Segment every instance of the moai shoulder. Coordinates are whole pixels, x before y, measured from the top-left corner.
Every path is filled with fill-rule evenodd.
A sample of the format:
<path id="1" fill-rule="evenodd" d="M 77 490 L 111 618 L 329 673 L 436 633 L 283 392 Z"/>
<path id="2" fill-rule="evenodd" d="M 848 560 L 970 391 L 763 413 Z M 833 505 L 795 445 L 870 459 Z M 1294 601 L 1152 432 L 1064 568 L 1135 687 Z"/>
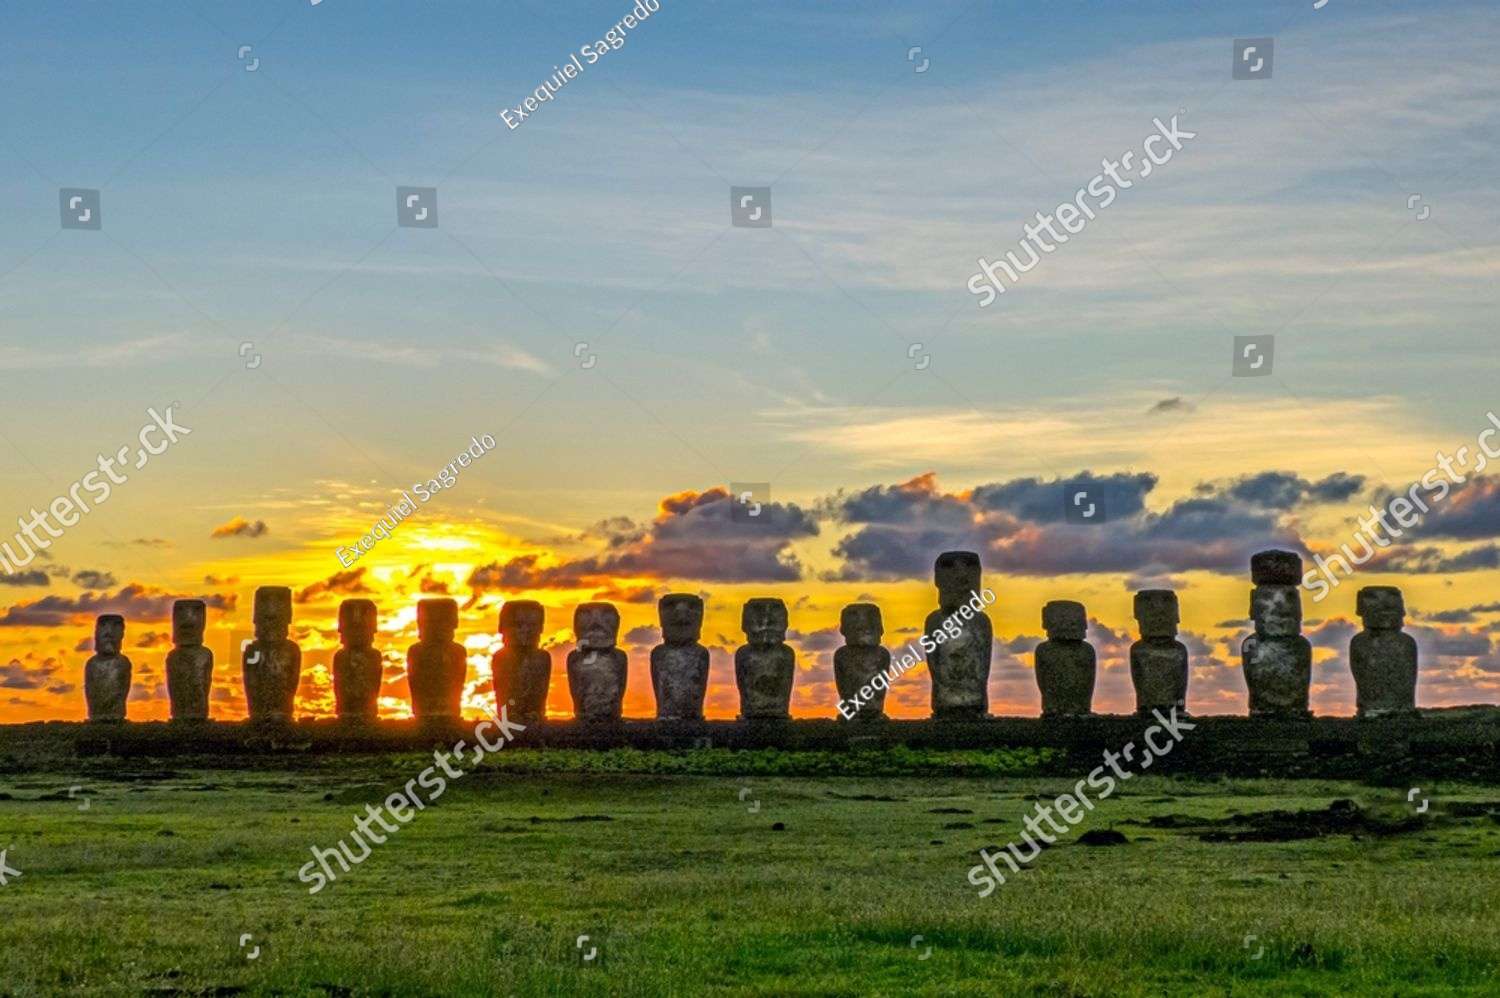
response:
<path id="1" fill-rule="evenodd" d="M 1178 594 L 1169 590 L 1143 590 L 1136 593 L 1134 600 L 1134 615 L 1139 625 L 1140 637 L 1130 648 L 1131 677 L 1135 692 L 1137 714 L 1147 715 L 1155 710 L 1184 712 L 1189 678 L 1189 657 L 1187 648 L 1177 637 L 1179 622 Z"/>
<path id="2" fill-rule="evenodd" d="M 94 653 L 85 665 L 84 687 L 89 720 L 96 722 L 117 722 L 125 720 L 127 703 L 131 687 L 132 665 L 128 657 L 121 653 L 125 630 L 124 617 L 113 614 L 97 616 L 94 635 Z"/>
<path id="3" fill-rule="evenodd" d="M 1035 650 L 1035 673 L 1042 700 L 1043 717 L 1078 717 L 1091 715 L 1097 668 L 1095 649 L 1086 641 L 1087 619 L 1084 605 L 1075 601 L 1052 601 L 1043 606 L 1042 621 L 1047 637 Z"/>
<path id="4" fill-rule="evenodd" d="M 376 717 L 384 670 L 381 653 L 373 646 L 378 627 L 378 612 L 375 602 L 367 599 L 346 599 L 340 604 L 338 620 L 341 647 L 334 655 L 333 672 L 336 712 L 341 719 L 366 720 Z"/>
<path id="5" fill-rule="evenodd" d="M 795 677 L 795 653 L 785 642 L 789 621 L 786 605 L 780 598 L 752 598 L 745 603 L 742 612 L 742 628 L 748 641 L 735 652 L 735 669 L 742 719 L 784 719 L 790 716 L 790 703 Z"/>
<path id="6" fill-rule="evenodd" d="M 871 602 L 846 605 L 841 612 L 840 629 L 846 643 L 834 652 L 833 666 L 836 687 L 842 703 L 857 703 L 849 720 L 870 721 L 884 719 L 884 704 L 892 677 L 890 673 L 891 653 L 881 643 L 884 631 L 880 608 Z M 841 709 L 840 716 L 847 717 Z"/>
<path id="7" fill-rule="evenodd" d="M 709 675 L 709 652 L 700 643 L 704 612 L 703 600 L 697 595 L 677 593 L 663 596 L 657 605 L 663 642 L 652 649 L 650 661 L 651 678 L 657 706 L 657 718 L 663 720 L 702 720 Z"/>
<path id="8" fill-rule="evenodd" d="M 167 654 L 165 665 L 172 721 L 199 721 L 208 719 L 214 659 L 212 651 L 204 645 L 206 626 L 206 603 L 198 599 L 175 600 L 172 611 L 173 650 Z"/>
<path id="9" fill-rule="evenodd" d="M 576 607 L 574 618 L 576 648 L 567 657 L 566 670 L 576 718 L 584 722 L 613 722 L 621 719 L 623 699 L 628 679 L 628 656 L 617 647 L 620 616 L 613 604 L 605 602 L 589 602 Z"/>
<path id="10" fill-rule="evenodd" d="M 503 647 L 492 656 L 492 672 L 497 712 L 504 711 L 521 723 L 530 725 L 545 721 L 552 666 L 552 653 L 539 647 L 545 627 L 545 609 L 538 601 L 512 600 L 502 604 L 497 628 L 503 639 Z"/>

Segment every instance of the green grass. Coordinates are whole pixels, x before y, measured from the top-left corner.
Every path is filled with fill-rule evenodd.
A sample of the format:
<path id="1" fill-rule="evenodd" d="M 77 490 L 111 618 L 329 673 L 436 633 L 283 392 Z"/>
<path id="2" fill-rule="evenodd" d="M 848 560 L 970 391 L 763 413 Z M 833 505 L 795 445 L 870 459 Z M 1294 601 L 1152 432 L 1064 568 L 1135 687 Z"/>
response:
<path id="1" fill-rule="evenodd" d="M 1132 779 L 1076 829 L 1117 827 L 1131 842 L 1110 848 L 1060 844 L 984 900 L 965 879 L 980 846 L 1009 842 L 1036 794 L 1060 794 L 1073 781 L 1027 775 L 1044 757 L 1024 752 L 838 753 L 503 752 L 463 778 L 350 872 L 315 896 L 296 878 L 311 845 L 332 847 L 367 803 L 377 804 L 432 761 L 417 756 L 332 759 L 266 773 L 174 761 L 156 766 L 103 761 L 0 779 L 0 847 L 22 875 L 0 889 L 1 994 L 333 994 L 1200 995 L 1490 995 L 1500 992 L 1499 823 L 1485 814 L 1454 814 L 1454 803 L 1500 798 L 1494 787 L 1424 787 L 1433 804 L 1421 828 L 1280 842 L 1202 842 L 1198 829 L 1148 827 L 1147 819 L 1173 814 L 1206 821 L 1272 809 L 1316 809 L 1345 797 L 1392 819 L 1411 815 L 1403 790 L 1324 782 Z M 603 957 L 581 966 L 576 938 L 586 933 Z M 66 796 L 70 784 L 87 788 L 88 810 Z"/>

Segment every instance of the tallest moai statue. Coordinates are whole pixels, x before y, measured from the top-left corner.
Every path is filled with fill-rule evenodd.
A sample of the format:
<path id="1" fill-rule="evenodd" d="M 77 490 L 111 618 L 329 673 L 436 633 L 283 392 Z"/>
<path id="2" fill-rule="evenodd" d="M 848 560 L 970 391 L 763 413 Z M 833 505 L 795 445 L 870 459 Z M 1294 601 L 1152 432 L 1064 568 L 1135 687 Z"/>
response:
<path id="1" fill-rule="evenodd" d="M 1310 717 L 1311 644 L 1301 633 L 1302 615 L 1299 584 L 1302 573 L 1302 558 L 1293 552 L 1271 550 L 1257 553 L 1251 559 L 1252 582 L 1251 611 L 1255 631 L 1242 643 L 1242 667 L 1249 694 L 1250 716 L 1296 719 Z"/>
<path id="2" fill-rule="evenodd" d="M 977 552 L 951 551 L 940 555 L 935 561 L 934 576 L 939 596 L 939 608 L 928 615 L 922 640 L 931 679 L 932 715 L 937 718 L 983 718 L 988 712 L 988 687 L 993 641 L 992 625 L 982 608 L 993 599 L 982 588 L 980 560 Z"/>

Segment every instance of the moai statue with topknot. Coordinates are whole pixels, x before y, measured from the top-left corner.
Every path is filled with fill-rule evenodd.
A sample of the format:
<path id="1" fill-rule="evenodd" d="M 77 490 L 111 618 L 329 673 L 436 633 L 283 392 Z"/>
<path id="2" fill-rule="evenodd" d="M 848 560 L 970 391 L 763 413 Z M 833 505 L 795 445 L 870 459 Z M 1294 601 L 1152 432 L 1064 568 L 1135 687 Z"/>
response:
<path id="1" fill-rule="evenodd" d="M 628 659 L 626 653 L 616 647 L 620 622 L 619 611 L 609 602 L 590 602 L 577 606 L 574 617 L 576 648 L 567 656 L 566 669 L 576 719 L 586 722 L 610 722 L 620 720 L 628 676 Z"/>
<path id="2" fill-rule="evenodd" d="M 1085 607 L 1080 602 L 1061 600 L 1048 602 L 1043 608 L 1042 620 L 1048 639 L 1037 646 L 1035 653 L 1035 675 L 1041 695 L 1043 717 L 1078 717 L 1091 715 L 1097 668 L 1095 649 L 1085 640 L 1087 623 Z"/>
<path id="3" fill-rule="evenodd" d="M 1251 613 L 1255 632 L 1242 643 L 1242 668 L 1249 693 L 1249 710 L 1252 717 L 1299 719 L 1310 717 L 1311 644 L 1301 633 L 1302 611 L 1299 586 L 1302 570 L 1301 557 L 1292 552 L 1271 550 L 1257 553 L 1251 559 L 1252 580 Z"/>
<path id="4" fill-rule="evenodd" d="M 458 607 L 455 600 L 447 598 L 419 600 L 417 618 L 419 640 L 409 648 L 407 675 L 413 712 L 418 719 L 458 719 L 461 713 L 461 701 L 467 670 L 467 659 L 463 646 L 454 640 L 459 620 Z"/>
<path id="5" fill-rule="evenodd" d="M 513 600 L 503 603 L 499 614 L 498 629 L 503 639 L 503 647 L 492 656 L 492 676 L 497 712 L 506 711 L 506 716 L 528 725 L 544 722 L 552 667 L 551 653 L 539 647 L 545 624 L 545 608 L 537 601 Z"/>
<path id="6" fill-rule="evenodd" d="M 661 720 L 702 720 L 709 673 L 709 653 L 700 641 L 705 606 L 701 597 L 691 594 L 668 594 L 659 600 L 658 607 L 663 643 L 652 649 L 650 661 L 651 678 L 657 706 L 657 718 Z"/>
<path id="7" fill-rule="evenodd" d="M 779 598 L 752 598 L 745 603 L 742 612 L 742 627 L 748 642 L 735 651 L 735 674 L 740 700 L 740 718 L 745 719 L 787 719 L 790 715 L 789 707 L 795 676 L 795 652 L 785 642 L 789 621 L 786 604 Z"/>
<path id="8" fill-rule="evenodd" d="M 125 719 L 127 701 L 131 687 L 132 665 L 130 659 L 121 653 L 125 630 L 124 617 L 113 614 L 97 616 L 94 637 L 94 654 L 85 664 L 84 685 L 89 720 L 97 722 L 119 722 Z"/>
<path id="9" fill-rule="evenodd" d="M 367 599 L 346 599 L 340 604 L 338 622 L 341 646 L 333 657 L 333 680 L 337 715 L 342 719 L 365 720 L 376 718 L 378 712 L 378 701 L 383 678 L 383 662 L 381 654 L 374 646 L 378 623 L 378 612 L 375 602 Z"/>
<path id="10" fill-rule="evenodd" d="M 292 614 L 292 593 L 288 587 L 264 586 L 255 591 L 253 616 L 255 636 L 243 649 L 243 674 L 248 712 L 252 720 L 285 721 L 293 715 L 300 676 L 301 654 L 299 646 L 288 637 Z"/>
<path id="11" fill-rule="evenodd" d="M 1130 651 L 1130 670 L 1136 697 L 1136 713 L 1146 716 L 1155 710 L 1184 712 L 1189 673 L 1189 657 L 1187 648 L 1177 637 L 1179 621 L 1179 606 L 1177 594 L 1170 590 L 1141 590 L 1134 596 L 1134 615 L 1138 623 L 1141 639 L 1132 644 Z"/>
<path id="12" fill-rule="evenodd" d="M 1418 650 L 1414 639 L 1402 630 L 1404 619 L 1404 602 L 1400 589 L 1388 586 L 1373 586 L 1360 589 L 1357 595 L 1357 610 L 1366 628 L 1351 639 L 1350 663 L 1357 690 L 1357 711 L 1360 718 L 1416 716 L 1415 695 L 1418 672 Z"/>
<path id="13" fill-rule="evenodd" d="M 937 646 L 926 654 L 931 681 L 932 712 L 935 718 L 982 718 L 988 713 L 988 683 L 992 658 L 993 630 L 989 619 L 983 611 L 985 601 L 981 596 L 981 569 L 978 553 L 952 550 L 940 555 L 935 561 L 934 575 L 939 597 L 939 608 L 928 615 L 925 622 L 925 636 Z"/>
<path id="14" fill-rule="evenodd" d="M 172 635 L 174 647 L 166 657 L 165 666 L 172 721 L 199 721 L 208 719 L 213 666 L 213 652 L 204 645 L 206 625 L 206 604 L 202 599 L 175 600 L 172 611 Z"/>
<path id="15" fill-rule="evenodd" d="M 871 602 L 846 605 L 841 612 L 840 629 L 846 644 L 835 650 L 833 662 L 835 682 L 841 702 L 859 702 L 850 720 L 871 721 L 884 719 L 883 707 L 890 679 L 887 673 L 892 661 L 891 652 L 882 645 L 883 623 L 880 608 Z M 885 676 L 878 686 L 871 684 L 876 676 Z M 868 697 L 860 695 L 862 689 L 870 691 Z"/>

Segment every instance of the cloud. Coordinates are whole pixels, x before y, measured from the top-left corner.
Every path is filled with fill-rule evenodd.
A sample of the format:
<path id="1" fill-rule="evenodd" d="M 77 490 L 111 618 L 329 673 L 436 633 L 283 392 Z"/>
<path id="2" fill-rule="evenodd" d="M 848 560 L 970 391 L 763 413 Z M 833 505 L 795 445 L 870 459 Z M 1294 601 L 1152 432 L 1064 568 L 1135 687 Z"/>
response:
<path id="1" fill-rule="evenodd" d="M 49 627 L 84 624 L 83 618 L 104 614 L 122 614 L 127 621 L 170 620 L 171 606 L 176 600 L 186 598 L 202 598 L 209 608 L 231 613 L 236 608 L 237 594 L 212 594 L 204 596 L 180 595 L 158 588 L 131 582 L 113 594 L 85 592 L 75 598 L 52 595 L 33 602 L 10 606 L 0 618 L 0 627 Z"/>
<path id="2" fill-rule="evenodd" d="M 46 587 L 50 585 L 49 575 L 45 571 L 34 570 L 8 574 L 0 572 L 0 585 L 16 587 Z"/>
<path id="3" fill-rule="evenodd" d="M 0 667 L 0 688 L 27 690 L 40 689 L 48 683 L 50 676 L 59 668 L 56 660 L 48 658 L 43 665 L 35 669 L 29 669 L 18 660 L 14 659 Z"/>
<path id="4" fill-rule="evenodd" d="M 1175 396 L 1159 400 L 1147 410 L 1147 415 L 1152 415 L 1168 413 L 1186 413 L 1194 411 L 1196 407 L 1179 396 Z"/>
<path id="5" fill-rule="evenodd" d="M 308 586 L 299 591 L 294 601 L 299 604 L 305 604 L 321 596 L 334 594 L 349 595 L 369 594 L 375 591 L 364 584 L 366 567 L 359 567 L 341 572 L 337 572 L 326 579 Z"/>
<path id="6" fill-rule="evenodd" d="M 112 588 L 118 584 L 114 576 L 107 571 L 89 570 L 81 570 L 72 575 L 72 581 L 77 585 L 83 588 L 100 590 Z"/>
<path id="7" fill-rule="evenodd" d="M 268 526 L 263 520 L 249 521 L 241 517 L 236 516 L 229 521 L 214 528 L 211 533 L 211 538 L 243 537 L 258 538 L 268 533 Z"/>

